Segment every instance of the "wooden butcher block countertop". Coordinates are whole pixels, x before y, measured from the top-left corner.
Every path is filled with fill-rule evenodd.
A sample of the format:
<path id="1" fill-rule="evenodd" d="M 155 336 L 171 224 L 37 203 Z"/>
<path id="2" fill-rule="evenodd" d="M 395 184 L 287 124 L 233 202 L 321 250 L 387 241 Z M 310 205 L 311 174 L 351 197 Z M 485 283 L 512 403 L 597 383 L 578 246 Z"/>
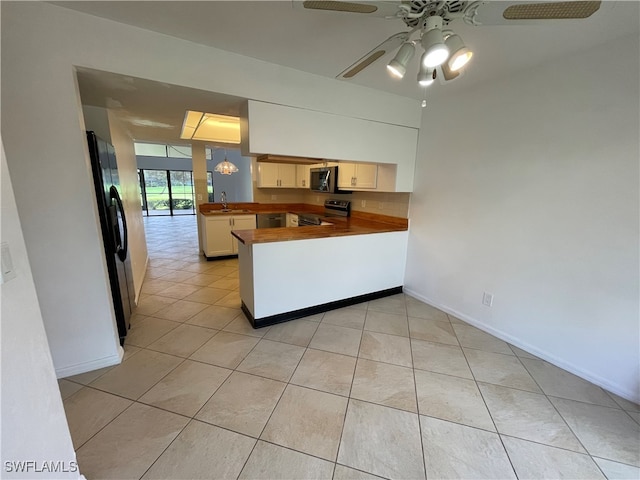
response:
<path id="1" fill-rule="evenodd" d="M 337 217 L 322 217 L 322 220 L 330 223 L 333 225 L 294 227 L 270 228 L 243 230 L 235 230 L 231 233 L 241 242 L 248 245 L 252 244 L 311 239 L 401 231 L 408 231 L 408 219 L 404 218 L 353 211 L 349 218 Z M 206 215 L 232 215 L 274 213 L 311 213 L 322 216 L 324 212 L 324 207 L 305 204 L 271 204 L 243 203 L 229 204 L 227 211 L 222 211 L 222 206 L 217 203 L 214 204 L 204 204 L 200 206 L 200 212 Z"/>

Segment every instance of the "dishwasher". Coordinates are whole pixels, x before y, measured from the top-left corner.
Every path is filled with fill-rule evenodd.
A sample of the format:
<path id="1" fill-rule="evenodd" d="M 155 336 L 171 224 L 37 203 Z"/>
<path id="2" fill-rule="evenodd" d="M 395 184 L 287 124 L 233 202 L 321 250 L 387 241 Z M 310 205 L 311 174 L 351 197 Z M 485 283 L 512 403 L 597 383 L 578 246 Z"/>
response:
<path id="1" fill-rule="evenodd" d="M 276 214 L 257 214 L 257 228 L 271 228 L 286 227 L 286 213 L 280 213 Z"/>

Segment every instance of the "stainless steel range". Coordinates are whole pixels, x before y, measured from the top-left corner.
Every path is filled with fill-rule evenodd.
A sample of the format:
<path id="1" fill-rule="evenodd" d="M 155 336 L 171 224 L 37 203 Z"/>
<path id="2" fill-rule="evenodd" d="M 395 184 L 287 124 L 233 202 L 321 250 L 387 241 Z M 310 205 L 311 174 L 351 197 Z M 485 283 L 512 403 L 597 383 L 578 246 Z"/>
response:
<path id="1" fill-rule="evenodd" d="M 322 220 L 328 217 L 349 217 L 351 208 L 350 201 L 342 200 L 326 200 L 324 204 L 325 212 L 324 210 L 324 215 L 310 214 L 308 213 L 298 214 L 298 226 L 308 226 L 329 225 L 332 223 Z"/>

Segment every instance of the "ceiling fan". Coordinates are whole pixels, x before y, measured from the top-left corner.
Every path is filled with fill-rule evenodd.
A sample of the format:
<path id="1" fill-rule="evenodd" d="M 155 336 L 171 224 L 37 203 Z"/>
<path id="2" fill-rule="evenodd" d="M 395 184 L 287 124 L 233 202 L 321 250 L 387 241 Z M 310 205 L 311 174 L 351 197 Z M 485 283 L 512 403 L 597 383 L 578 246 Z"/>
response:
<path id="1" fill-rule="evenodd" d="M 449 24 L 460 19 L 470 25 L 530 24 L 544 21 L 588 18 L 600 9 L 602 1 L 568 1 L 560 2 L 538 1 L 525 1 L 402 0 L 398 1 L 310 1 L 294 2 L 294 6 L 305 9 L 341 12 L 402 20 L 408 29 L 392 35 L 337 75 L 338 79 L 349 80 L 388 53 L 397 49 L 397 53 L 387 66 L 388 73 L 398 78 L 403 78 L 408 64 L 415 55 L 416 45 L 423 48 L 417 80 L 420 86 L 425 87 L 432 84 L 437 77 L 442 84 L 458 78 L 473 55 L 460 36 L 448 28 Z"/>

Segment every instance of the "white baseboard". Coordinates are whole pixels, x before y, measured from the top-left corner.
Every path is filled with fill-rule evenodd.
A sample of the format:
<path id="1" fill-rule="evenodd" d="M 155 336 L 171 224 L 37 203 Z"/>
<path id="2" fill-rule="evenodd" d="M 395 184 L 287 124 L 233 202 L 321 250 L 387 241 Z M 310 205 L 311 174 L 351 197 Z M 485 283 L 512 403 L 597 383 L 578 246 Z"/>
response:
<path id="1" fill-rule="evenodd" d="M 603 388 L 608 391 L 628 400 L 636 403 L 640 403 L 640 397 L 638 397 L 638 393 L 611 382 L 607 379 L 595 374 L 554 355 L 540 349 L 513 336 L 455 310 L 432 300 L 412 290 L 405 287 L 404 292 L 413 297 L 454 316 L 502 340 L 558 367 Z"/>
<path id="2" fill-rule="evenodd" d="M 56 375 L 58 379 L 80 374 L 106 367 L 116 365 L 121 363 L 124 355 L 124 349 L 119 345 L 117 354 L 111 356 L 105 357 L 87 362 L 57 369 L 56 370 Z"/>

